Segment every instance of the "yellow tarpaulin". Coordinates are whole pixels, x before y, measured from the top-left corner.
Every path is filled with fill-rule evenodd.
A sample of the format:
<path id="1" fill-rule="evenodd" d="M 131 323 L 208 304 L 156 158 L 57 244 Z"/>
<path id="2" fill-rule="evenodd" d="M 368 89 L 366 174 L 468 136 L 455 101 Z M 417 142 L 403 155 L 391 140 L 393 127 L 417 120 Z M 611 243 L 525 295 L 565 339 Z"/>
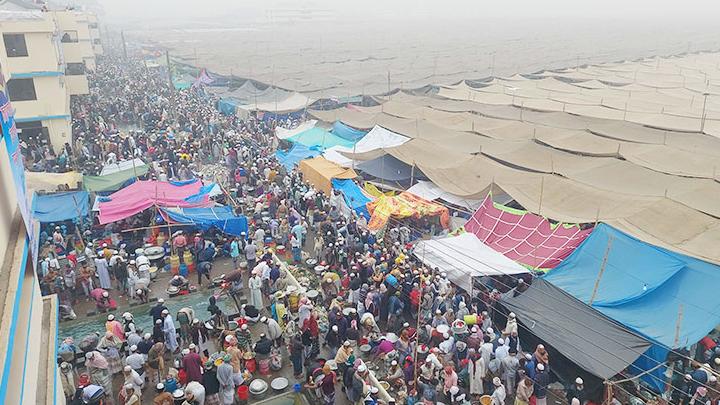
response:
<path id="1" fill-rule="evenodd" d="M 376 231 L 382 228 L 388 221 L 390 217 L 399 218 L 397 219 L 410 217 L 419 218 L 426 216 L 439 216 L 441 225 L 445 228 L 449 228 L 449 210 L 442 205 L 430 202 L 407 192 L 403 192 L 398 195 L 393 197 L 383 195 L 366 205 L 371 215 L 371 219 L 367 227 L 372 231 Z"/>
<path id="2" fill-rule="evenodd" d="M 365 182 L 364 186 L 364 190 L 369 194 L 372 196 L 377 198 L 383 196 L 393 196 L 395 195 L 395 191 L 388 191 L 383 193 L 380 189 L 373 184 L 369 182 Z"/>
<path id="3" fill-rule="evenodd" d="M 315 157 L 317 158 L 302 160 L 298 166 L 305 180 L 311 184 L 317 189 L 323 192 L 327 195 L 330 195 L 332 188 L 331 180 L 334 178 L 341 179 L 351 179 L 358 176 L 352 169 L 346 169 L 331 161 L 329 161 L 322 157 Z"/>
<path id="4" fill-rule="evenodd" d="M 59 185 L 67 185 L 71 189 L 77 188 L 77 183 L 82 181 L 82 174 L 76 172 L 58 173 L 36 172 L 25 171 L 26 185 L 28 189 L 34 190 L 57 191 Z"/>

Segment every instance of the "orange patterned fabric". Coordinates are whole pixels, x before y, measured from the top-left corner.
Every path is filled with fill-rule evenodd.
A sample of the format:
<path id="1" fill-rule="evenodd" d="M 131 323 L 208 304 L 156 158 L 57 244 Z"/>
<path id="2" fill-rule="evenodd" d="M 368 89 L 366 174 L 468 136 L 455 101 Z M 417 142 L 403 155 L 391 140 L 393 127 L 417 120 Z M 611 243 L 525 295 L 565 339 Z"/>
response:
<path id="1" fill-rule="evenodd" d="M 436 203 L 430 202 L 407 192 L 403 192 L 394 197 L 382 196 L 367 204 L 367 208 L 371 214 L 371 219 L 368 224 L 368 228 L 372 231 L 376 231 L 384 227 L 391 216 L 398 219 L 412 217 L 419 218 L 426 216 L 439 216 L 441 225 L 445 228 L 449 228 L 449 210 L 445 207 Z"/>

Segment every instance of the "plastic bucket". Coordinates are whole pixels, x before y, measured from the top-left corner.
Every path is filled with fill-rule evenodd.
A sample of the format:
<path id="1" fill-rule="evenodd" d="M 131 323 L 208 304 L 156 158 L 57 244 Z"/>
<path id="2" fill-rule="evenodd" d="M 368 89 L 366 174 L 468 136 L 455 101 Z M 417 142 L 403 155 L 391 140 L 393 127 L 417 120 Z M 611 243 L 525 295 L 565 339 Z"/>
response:
<path id="1" fill-rule="evenodd" d="M 245 385 L 240 385 L 237 390 L 238 398 L 240 400 L 248 400 L 249 398 L 249 387 Z"/>

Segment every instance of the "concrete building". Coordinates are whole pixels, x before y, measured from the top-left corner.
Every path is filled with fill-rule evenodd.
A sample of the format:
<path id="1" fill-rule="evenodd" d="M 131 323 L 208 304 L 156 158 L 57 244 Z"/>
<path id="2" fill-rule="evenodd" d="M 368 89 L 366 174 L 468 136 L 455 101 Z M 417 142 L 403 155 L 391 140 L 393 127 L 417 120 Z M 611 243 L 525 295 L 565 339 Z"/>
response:
<path id="1" fill-rule="evenodd" d="M 4 112 L 0 117 L 2 128 L 2 138 L 0 142 L 0 264 L 0 348 L 0 404 L 65 404 L 59 372 L 55 361 L 58 317 L 58 301 L 56 296 L 42 297 L 33 261 L 33 251 L 39 247 L 29 235 L 39 228 L 28 215 L 24 179 L 16 177 L 23 174 L 22 154 L 17 152 L 18 144 L 17 134 L 12 126 L 13 114 L 3 88 L 0 86 L 0 110 Z M 33 50 L 34 41 L 30 41 L 28 51 Z"/>
<path id="2" fill-rule="evenodd" d="M 40 11 L 35 6 L 18 0 L 8 1 L 0 1 L 0 32 L 4 40 L 0 43 L 0 64 L 7 80 L 7 91 L 17 111 L 16 121 L 22 139 L 29 143 L 44 143 L 50 145 L 57 152 L 67 143 L 72 143 L 70 96 L 89 93 L 86 71 L 95 69 L 95 54 L 98 49 L 102 52 L 102 44 L 99 48 L 94 44 L 93 35 L 99 35 L 99 30 L 90 28 L 91 18 L 88 13 L 70 10 Z M 97 27 L 96 17 L 92 24 Z"/>
<path id="3" fill-rule="evenodd" d="M 104 50 L 97 17 L 94 13 L 86 12 L 88 20 L 90 32 L 90 37 L 92 42 L 93 50 L 96 55 L 104 55 Z"/>

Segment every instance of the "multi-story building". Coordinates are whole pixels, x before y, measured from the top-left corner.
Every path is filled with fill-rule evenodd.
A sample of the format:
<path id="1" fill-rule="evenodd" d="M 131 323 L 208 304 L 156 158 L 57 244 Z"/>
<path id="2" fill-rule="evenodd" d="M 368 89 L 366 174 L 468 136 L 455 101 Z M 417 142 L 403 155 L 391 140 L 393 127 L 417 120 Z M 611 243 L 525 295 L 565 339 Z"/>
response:
<path id="1" fill-rule="evenodd" d="M 86 71 L 95 69 L 95 53 L 98 48 L 94 45 L 91 18 L 88 13 L 71 10 L 43 11 L 30 3 L 25 3 L 20 0 L 0 1 L 0 32 L 4 40 L 0 43 L 0 64 L 7 80 L 7 91 L 17 111 L 16 120 L 22 139 L 31 144 L 47 144 L 57 152 L 67 143 L 72 143 L 70 96 L 89 93 Z M 97 28 L 96 17 L 92 23 Z"/>
<path id="2" fill-rule="evenodd" d="M 86 12 L 87 16 L 89 25 L 90 32 L 90 36 L 92 43 L 93 48 L 95 55 L 104 55 L 104 50 L 99 27 L 97 17 L 94 13 Z"/>
<path id="3" fill-rule="evenodd" d="M 33 261 L 33 252 L 38 248 L 36 240 L 30 236 L 39 228 L 29 216 L 23 171 L 22 155 L 19 151 L 19 141 L 14 121 L 13 112 L 3 87 L 4 81 L 0 79 L 0 124 L 2 133 L 0 140 L 0 264 L 0 352 L 0 404 L 65 404 L 65 399 L 56 360 L 58 309 L 57 295 L 42 297 Z M 27 41 L 28 51 L 34 50 L 34 41 Z M 44 35 L 46 29 L 37 24 L 39 35 Z M 20 51 L 19 45 L 13 49 Z"/>

